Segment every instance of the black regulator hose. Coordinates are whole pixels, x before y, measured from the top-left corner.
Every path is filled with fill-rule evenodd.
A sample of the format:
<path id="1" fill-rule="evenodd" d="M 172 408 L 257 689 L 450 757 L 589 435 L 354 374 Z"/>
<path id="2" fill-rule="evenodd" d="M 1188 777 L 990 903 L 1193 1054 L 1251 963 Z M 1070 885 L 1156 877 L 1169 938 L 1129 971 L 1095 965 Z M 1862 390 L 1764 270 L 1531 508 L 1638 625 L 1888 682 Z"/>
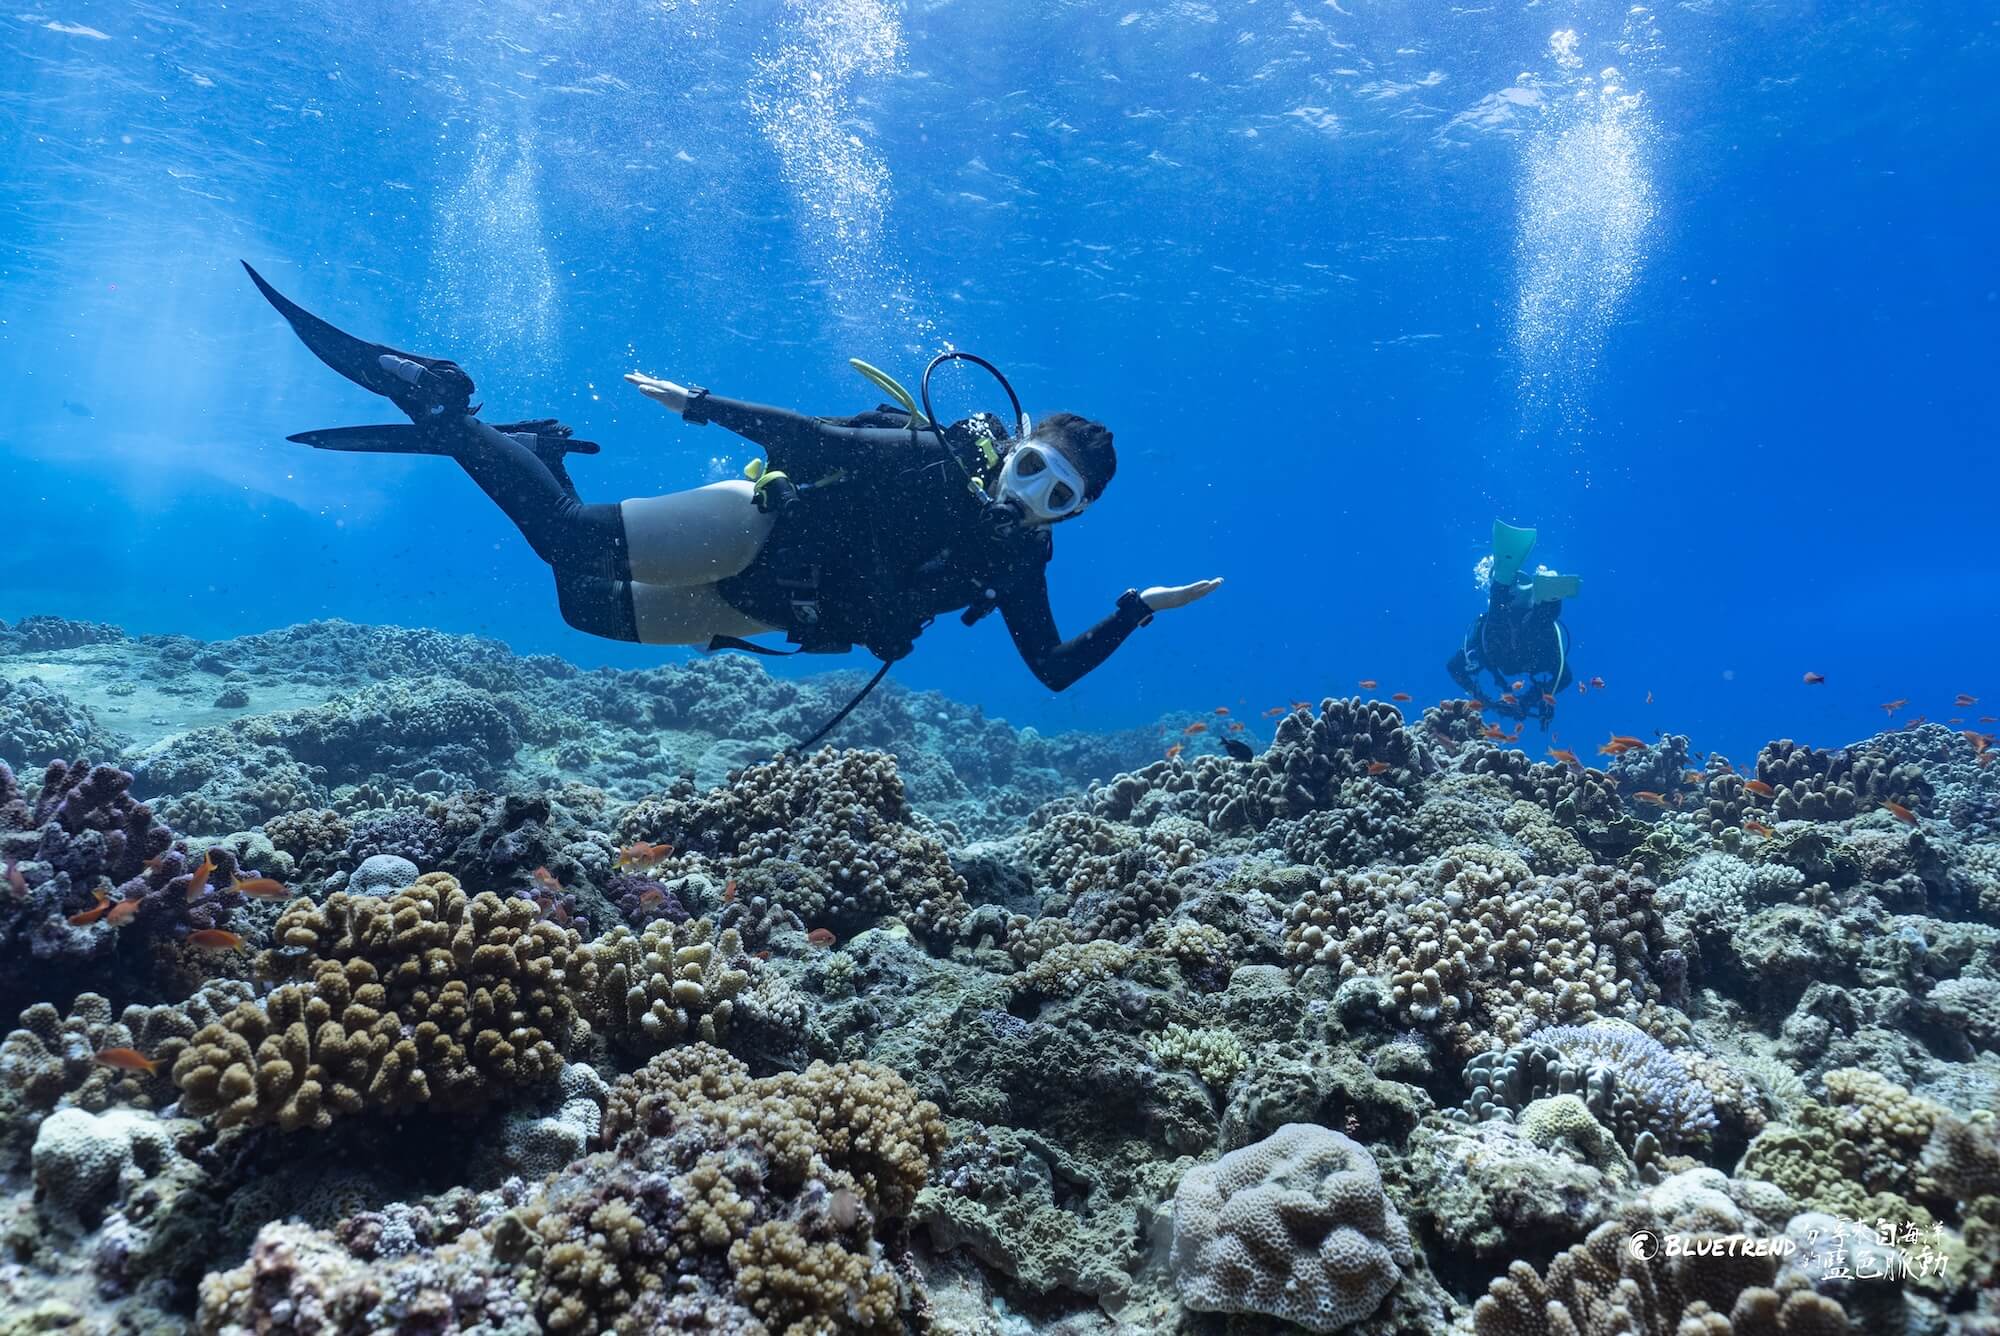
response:
<path id="1" fill-rule="evenodd" d="M 920 380 L 920 391 L 923 410 L 942 447 L 946 444 L 941 424 L 932 407 L 930 392 L 930 383 L 933 372 L 943 363 L 954 360 L 968 361 L 988 372 L 1007 393 L 1013 412 L 1009 430 L 1019 432 L 1024 415 L 1018 396 L 1005 375 L 989 361 L 974 354 L 962 351 L 946 351 L 935 356 L 927 365 Z"/>

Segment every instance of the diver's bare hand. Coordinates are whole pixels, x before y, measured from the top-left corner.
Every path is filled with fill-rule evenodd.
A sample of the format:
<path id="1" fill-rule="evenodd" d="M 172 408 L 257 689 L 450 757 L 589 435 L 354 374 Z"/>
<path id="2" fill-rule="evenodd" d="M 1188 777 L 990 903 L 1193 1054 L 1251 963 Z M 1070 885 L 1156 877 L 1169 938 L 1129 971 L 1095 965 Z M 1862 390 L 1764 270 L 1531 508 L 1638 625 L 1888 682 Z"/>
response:
<path id="1" fill-rule="evenodd" d="M 676 413 L 684 413 L 688 403 L 689 392 L 685 387 L 670 381 L 658 379 L 642 373 L 625 373 L 624 379 L 634 385 L 647 397 Z"/>
<path id="2" fill-rule="evenodd" d="M 1158 612 L 1181 607 L 1207 596 L 1223 584 L 1222 578 L 1212 578 L 1181 586 L 1159 586 L 1149 587 L 1141 591 L 1140 598 L 1151 611 Z"/>

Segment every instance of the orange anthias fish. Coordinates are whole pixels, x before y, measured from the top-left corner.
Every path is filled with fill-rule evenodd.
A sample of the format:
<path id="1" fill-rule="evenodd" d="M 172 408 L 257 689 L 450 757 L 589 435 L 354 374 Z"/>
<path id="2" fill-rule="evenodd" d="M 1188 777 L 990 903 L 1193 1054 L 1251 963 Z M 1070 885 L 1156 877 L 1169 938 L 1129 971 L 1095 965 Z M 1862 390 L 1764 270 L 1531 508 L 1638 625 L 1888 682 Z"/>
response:
<path id="1" fill-rule="evenodd" d="M 1219 716 L 1227 716 L 1231 713 L 1228 706 L 1220 706 L 1215 708 L 1214 713 Z"/>
<path id="2" fill-rule="evenodd" d="M 187 903 L 193 903 L 206 892 L 208 880 L 216 869 L 211 850 L 190 875 L 186 895 Z"/>
<path id="3" fill-rule="evenodd" d="M 1817 672 L 1808 671 L 1803 674 L 1802 680 L 1803 684 L 1810 685 L 1824 684 L 1826 680 L 1825 676 Z"/>
<path id="4" fill-rule="evenodd" d="M 1390 699 L 1394 702 L 1401 703 L 1409 703 L 1414 699 L 1408 692 L 1396 692 L 1391 695 Z"/>
<path id="5" fill-rule="evenodd" d="M 1547 751 L 1549 756 L 1559 762 L 1567 765 L 1580 766 L 1581 762 L 1573 751 L 1562 748 L 1551 747 Z"/>
<path id="6" fill-rule="evenodd" d="M 189 945 L 205 951 L 226 951 L 240 949 L 245 941 L 240 935 L 226 930 L 209 928 L 196 930 L 190 933 L 186 939 Z"/>
<path id="7" fill-rule="evenodd" d="M 1638 791 L 1633 794 L 1634 801 L 1654 806 L 1665 807 L 1669 804 L 1664 795 L 1653 791 Z"/>
<path id="8" fill-rule="evenodd" d="M 1611 743 L 1628 750 L 1637 750 L 1644 749 L 1649 745 L 1642 739 L 1634 736 L 1613 734 L 1610 739 Z"/>
<path id="9" fill-rule="evenodd" d="M 1371 776 L 1381 775 L 1391 768 L 1387 762 L 1376 760 L 1370 762 L 1366 768 L 1366 773 Z"/>
<path id="10" fill-rule="evenodd" d="M 1606 685 L 1604 679 L 1600 676 L 1593 676 L 1590 680 L 1590 685 L 1593 689 L 1600 690 L 1605 689 Z"/>
<path id="11" fill-rule="evenodd" d="M 105 917 L 105 922 L 114 927 L 123 927 L 134 918 L 141 904 L 140 897 L 135 897 L 113 904 Z"/>
<path id="12" fill-rule="evenodd" d="M 1269 718 L 1273 718 L 1287 713 L 1288 707 L 1284 706 L 1274 706 L 1267 709 L 1262 712 L 1262 717 Z"/>
<path id="13" fill-rule="evenodd" d="M 1993 742 L 1993 736 L 1975 730 L 1967 729 L 1962 732 L 1962 736 L 1966 738 L 1976 754 L 1983 754 Z"/>
<path id="14" fill-rule="evenodd" d="M 1512 692 L 1501 693 L 1500 700 L 1503 704 L 1509 705 L 1513 705 L 1517 703 L 1517 697 Z"/>
<path id="15" fill-rule="evenodd" d="M 1900 698 L 1883 704 L 1879 707 L 1884 710 L 1885 714 L 1892 715 L 1908 704 L 1908 698 Z"/>
<path id="16" fill-rule="evenodd" d="M 1954 705 L 1958 708 L 1966 708 L 1977 704 L 1977 698 L 1969 694 L 1959 693 L 1955 698 Z"/>
<path id="17" fill-rule="evenodd" d="M 231 889 L 252 898 L 265 899 L 291 898 L 291 893 L 287 887 L 273 878 L 263 877 L 248 879 L 237 877 L 232 879 Z"/>
<path id="18" fill-rule="evenodd" d="M 1915 813 L 1909 808 L 1896 802 L 1884 799 L 1880 804 L 1897 820 L 1906 824 L 1914 825 L 1918 824 L 1918 819 Z"/>
<path id="19" fill-rule="evenodd" d="M 11 856 L 6 860 L 5 878 L 14 899 L 24 902 L 29 896 L 30 892 L 23 875 L 18 869 L 18 860 Z"/>
<path id="20" fill-rule="evenodd" d="M 84 926 L 94 923 L 105 915 L 111 906 L 108 895 L 101 888 L 93 891 L 96 902 L 93 908 L 69 916 L 67 921 L 74 926 Z"/>
<path id="21" fill-rule="evenodd" d="M 722 903 L 727 904 L 733 902 L 737 892 L 737 883 L 735 878 L 729 878 L 726 884 L 721 897 Z"/>
<path id="22" fill-rule="evenodd" d="M 650 843 L 642 841 L 636 841 L 619 851 L 615 865 L 621 870 L 654 865 L 664 860 L 674 850 L 670 843 Z"/>
<path id="23" fill-rule="evenodd" d="M 1184 736 L 1193 736 L 1208 731 L 1208 723 L 1200 721 L 1196 721 L 1186 726 L 1182 731 Z"/>
<path id="24" fill-rule="evenodd" d="M 1524 688 L 1526 684 L 1525 679 L 1511 681 L 1510 686 L 1511 690 L 1518 692 Z"/>
<path id="25" fill-rule="evenodd" d="M 1241 721 L 1231 721 L 1228 726 L 1228 731 L 1235 733 L 1245 731 L 1246 725 Z"/>
<path id="26" fill-rule="evenodd" d="M 1505 732 L 1498 724 L 1488 723 L 1484 731 L 1484 736 L 1491 739 L 1501 739 L 1507 737 Z"/>
<path id="27" fill-rule="evenodd" d="M 102 1065 L 128 1071 L 143 1071 L 149 1074 L 158 1074 L 158 1062 L 147 1057 L 132 1047 L 114 1047 L 97 1051 L 93 1060 Z"/>
<path id="28" fill-rule="evenodd" d="M 1375 679 L 1361 679 L 1357 684 L 1360 689 L 1367 690 L 1374 690 L 1379 686 L 1379 682 Z"/>
<path id="29" fill-rule="evenodd" d="M 546 866 L 538 866 L 530 874 L 530 878 L 539 889 L 548 895 L 559 895 L 563 893 L 563 887 Z"/>
<path id="30" fill-rule="evenodd" d="M 2000 723 L 2000 716 L 1986 715 L 1979 716 L 1977 722 L 1984 723 Z"/>
<path id="31" fill-rule="evenodd" d="M 637 898 L 640 905 L 649 908 L 663 904 L 665 899 L 665 893 L 662 888 L 655 886 L 642 891 Z"/>
<path id="32" fill-rule="evenodd" d="M 1177 742 L 1167 748 L 1164 755 L 1164 759 L 1171 761 L 1181 755 L 1184 749 L 1185 744 Z"/>
<path id="33" fill-rule="evenodd" d="M 1775 788 L 1768 783 L 1758 779 L 1745 780 L 1743 787 L 1745 791 L 1762 797 L 1769 797 L 1775 794 Z"/>
<path id="34" fill-rule="evenodd" d="M 830 947 L 836 942 L 836 936 L 831 930 L 824 927 L 815 927 L 806 934 L 807 942 L 815 948 L 825 948 Z"/>
<path id="35" fill-rule="evenodd" d="M 1768 839 L 1775 835 L 1775 829 L 1768 825 L 1754 820 L 1746 820 L 1741 824 L 1744 830 Z"/>

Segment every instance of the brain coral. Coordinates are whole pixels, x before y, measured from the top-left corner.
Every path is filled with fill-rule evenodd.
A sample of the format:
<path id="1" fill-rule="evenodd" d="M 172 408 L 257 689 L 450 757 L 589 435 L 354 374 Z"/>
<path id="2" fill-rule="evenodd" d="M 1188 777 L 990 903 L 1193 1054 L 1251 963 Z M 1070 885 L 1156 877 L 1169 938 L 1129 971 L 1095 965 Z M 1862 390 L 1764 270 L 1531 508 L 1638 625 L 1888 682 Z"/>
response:
<path id="1" fill-rule="evenodd" d="M 1263 1140 L 1187 1172 L 1174 1197 L 1172 1267 L 1183 1301 L 1196 1310 L 1272 1315 L 1318 1333 L 1334 1332 L 1369 1315 L 1400 1280 L 1413 1259 L 1409 1230 L 1385 1197 L 1376 1164 L 1363 1147 L 1340 1133 L 1312 1124 L 1290 1123 Z"/>
<path id="2" fill-rule="evenodd" d="M 336 1115 L 425 1105 L 446 1110 L 477 1108 L 502 1088 L 553 1079 L 581 1029 L 570 987 L 586 988 L 592 980 L 576 934 L 541 920 L 531 902 L 485 894 L 470 898 L 445 874 L 428 874 L 395 896 L 383 898 L 334 894 L 322 905 L 298 901 L 279 918 L 273 936 L 282 945 L 258 959 L 264 977 L 290 979 L 259 1003 L 245 1003 L 197 1033 L 172 1069 L 189 1113 L 215 1116 L 219 1125 L 276 1122 L 286 1130 L 327 1127 Z"/>

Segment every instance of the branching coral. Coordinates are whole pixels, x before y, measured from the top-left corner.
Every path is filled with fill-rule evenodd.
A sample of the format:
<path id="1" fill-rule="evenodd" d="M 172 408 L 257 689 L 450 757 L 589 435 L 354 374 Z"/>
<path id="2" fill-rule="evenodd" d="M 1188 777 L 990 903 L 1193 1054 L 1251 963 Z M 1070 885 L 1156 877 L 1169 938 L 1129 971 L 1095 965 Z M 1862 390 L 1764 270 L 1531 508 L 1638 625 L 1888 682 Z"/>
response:
<path id="1" fill-rule="evenodd" d="M 1643 1002 L 1660 997 L 1660 957 L 1670 948 L 1647 881 L 1605 867 L 1560 877 L 1536 878 L 1518 858 L 1483 846 L 1465 846 L 1415 869 L 1326 878 L 1293 907 L 1285 937 L 1285 952 L 1297 971 L 1324 964 L 1346 977 L 1374 974 L 1389 979 L 1394 1004 L 1407 1023 L 1444 1026 L 1464 1053 L 1478 1050 L 1478 1036 L 1490 1031 L 1510 1043 L 1549 1020 L 1590 1020 L 1605 1014 L 1636 1014 Z"/>
<path id="2" fill-rule="evenodd" d="M 670 843 L 676 851 L 659 875 L 678 875 L 705 864 L 715 875 L 737 879 L 742 896 L 758 896 L 814 927 L 823 926 L 844 935 L 872 926 L 885 915 L 900 915 L 917 934 L 938 942 L 954 937 L 966 918 L 965 887 L 943 845 L 911 811 L 893 758 L 885 754 L 827 748 L 807 758 L 785 757 L 736 772 L 728 786 L 697 794 L 691 782 L 631 805 L 619 820 L 620 838 Z"/>
<path id="3" fill-rule="evenodd" d="M 552 1079 L 580 1031 L 573 993 L 593 983 L 589 961 L 577 954 L 578 936 L 539 919 L 533 904 L 486 894 L 469 898 L 448 875 L 428 874 L 392 898 L 331 895 L 322 906 L 300 901 L 281 915 L 274 934 L 282 946 L 259 959 L 265 977 L 292 979 L 258 1003 L 245 1003 L 195 1035 L 172 1069 L 190 1113 L 215 1116 L 219 1125 L 274 1122 L 286 1130 L 327 1127 L 337 1115 L 425 1106 L 448 1110 L 478 1108 L 503 1088 Z"/>
<path id="4" fill-rule="evenodd" d="M 1615 1133 L 1624 1149 L 1641 1154 L 1642 1138 L 1651 1148 L 1672 1151 L 1706 1139 L 1717 1124 L 1711 1095 L 1690 1074 L 1681 1058 L 1635 1027 L 1621 1022 L 1599 1022 L 1588 1025 L 1550 1027 L 1507 1050 L 1477 1054 L 1465 1067 L 1465 1082 L 1471 1090 L 1466 1109 L 1475 1119 L 1518 1113 L 1531 1102 L 1559 1095 L 1581 1096 L 1594 1117 Z"/>
<path id="5" fill-rule="evenodd" d="M 750 985 L 753 962 L 745 955 L 739 934 L 730 928 L 717 935 L 708 919 L 677 924 L 660 919 L 638 932 L 620 927 L 582 948 L 580 955 L 597 981 L 590 1000 L 589 1019 L 622 1049 L 645 1056 L 692 1038 L 716 1045 L 727 1034 L 738 996 Z"/>

